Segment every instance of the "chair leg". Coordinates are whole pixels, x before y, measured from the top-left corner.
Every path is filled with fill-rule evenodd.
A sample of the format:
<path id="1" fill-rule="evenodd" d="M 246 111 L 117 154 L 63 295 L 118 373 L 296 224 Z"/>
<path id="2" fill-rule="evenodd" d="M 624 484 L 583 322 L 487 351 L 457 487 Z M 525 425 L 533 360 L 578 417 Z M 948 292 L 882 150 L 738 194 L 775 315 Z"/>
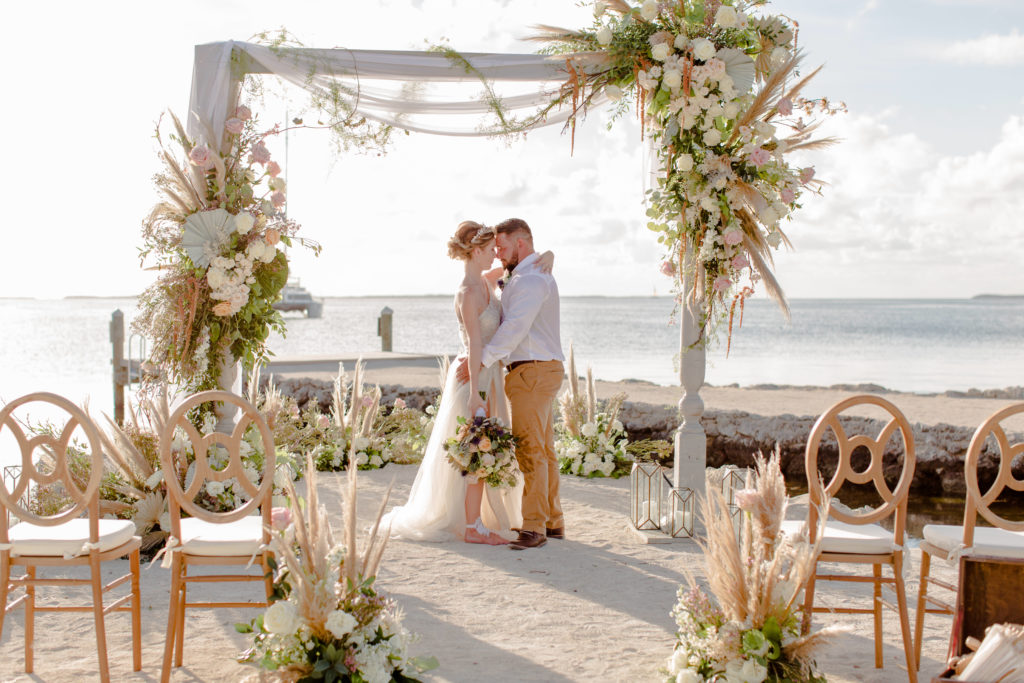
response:
<path id="1" fill-rule="evenodd" d="M 816 574 L 812 573 L 807 582 L 805 588 L 805 592 L 801 625 L 801 634 L 806 635 L 810 631 L 813 608 Z M 814 568 L 816 573 L 817 566 Z"/>
<path id="2" fill-rule="evenodd" d="M 141 629 L 140 552 L 137 547 L 130 555 L 131 587 L 131 610 L 133 653 L 133 671 L 140 671 L 142 666 L 141 647 Z"/>
<path id="3" fill-rule="evenodd" d="M 909 683 L 917 683 L 917 663 L 915 657 L 915 648 L 910 626 L 908 608 L 905 585 L 903 575 L 903 560 L 901 552 L 895 554 L 893 567 L 897 597 L 897 603 L 900 613 L 900 623 L 908 674 Z"/>
<path id="4" fill-rule="evenodd" d="M 3 629 L 5 617 L 7 610 L 7 601 L 9 592 L 10 580 L 10 563 L 8 555 L 8 551 L 0 551 L 0 640 L 2 640 Z"/>
<path id="5" fill-rule="evenodd" d="M 177 630 L 177 613 L 180 603 L 179 595 L 181 588 L 181 562 L 179 553 L 174 553 L 171 569 L 171 585 L 166 636 L 161 675 L 161 683 L 170 683 L 172 659 Z"/>
<path id="6" fill-rule="evenodd" d="M 873 573 L 875 580 L 873 584 L 873 607 L 874 629 L 875 663 L 876 668 L 883 668 L 882 616 L 881 593 L 882 566 L 876 563 L 873 567 Z"/>
<path id="7" fill-rule="evenodd" d="M 183 663 L 184 631 L 184 625 L 186 608 L 188 583 L 186 579 L 188 574 L 188 566 L 186 561 L 182 558 L 182 571 L 179 598 L 179 602 L 175 632 L 175 666 L 180 667 Z"/>
<path id="8" fill-rule="evenodd" d="M 922 550 L 921 559 L 921 566 L 918 597 L 915 615 L 914 641 L 915 649 L 915 663 L 918 671 L 920 669 L 921 654 L 923 635 L 923 626 L 927 608 L 927 584 L 930 571 L 930 563 L 931 555 L 926 551 Z"/>
<path id="9" fill-rule="evenodd" d="M 34 667 L 34 652 L 33 648 L 34 630 L 35 594 L 35 587 L 31 582 L 25 585 L 27 597 L 25 604 L 25 667 L 26 673 L 33 673 Z M 26 578 L 30 580 L 36 579 L 36 572 L 35 567 L 26 567 Z"/>
<path id="10" fill-rule="evenodd" d="M 94 623 L 96 634 L 100 678 L 103 683 L 107 683 L 110 679 L 105 632 L 102 576 L 98 550 L 91 550 L 90 555 L 90 573 L 93 601 Z"/>

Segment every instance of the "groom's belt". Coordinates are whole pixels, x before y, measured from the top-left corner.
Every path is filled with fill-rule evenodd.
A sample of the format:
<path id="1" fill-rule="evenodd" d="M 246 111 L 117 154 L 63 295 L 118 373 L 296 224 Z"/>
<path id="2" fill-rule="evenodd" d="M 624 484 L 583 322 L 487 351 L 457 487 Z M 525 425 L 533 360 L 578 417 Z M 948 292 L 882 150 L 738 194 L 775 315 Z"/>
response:
<path id="1" fill-rule="evenodd" d="M 550 362 L 551 361 L 535 360 L 521 360 L 509 363 L 506 367 L 509 372 L 520 366 L 525 364 L 536 363 Z"/>

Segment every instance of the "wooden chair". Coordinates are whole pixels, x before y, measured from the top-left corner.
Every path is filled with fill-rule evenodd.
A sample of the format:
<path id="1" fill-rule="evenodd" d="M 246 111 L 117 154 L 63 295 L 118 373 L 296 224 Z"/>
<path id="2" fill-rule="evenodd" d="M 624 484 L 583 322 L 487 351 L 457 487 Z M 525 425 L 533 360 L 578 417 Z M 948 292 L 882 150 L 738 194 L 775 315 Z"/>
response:
<path id="1" fill-rule="evenodd" d="M 1024 452 L 1024 441 L 1012 444 L 1002 423 L 1010 418 L 1024 413 L 1024 403 L 1016 403 L 994 413 L 975 431 L 965 457 L 965 480 L 967 489 L 963 525 L 926 525 L 923 530 L 921 570 L 915 624 L 916 661 L 919 668 L 924 618 L 926 613 L 954 614 L 954 606 L 927 594 L 929 586 L 935 585 L 957 593 L 957 586 L 941 580 L 929 577 L 932 556 L 953 563 L 960 556 L 979 556 L 1007 559 L 1024 559 L 1024 521 L 1011 521 L 999 515 L 989 507 L 1007 488 L 1019 492 L 1024 491 L 1024 481 L 1015 478 L 1012 472 L 1013 460 Z M 982 493 L 978 476 L 978 467 L 985 445 L 991 436 L 998 447 L 999 465 L 995 481 Z M 978 515 L 994 526 L 977 527 Z"/>
<path id="2" fill-rule="evenodd" d="M 810 542 L 814 544 L 819 528 L 819 509 L 825 499 L 836 496 L 845 482 L 861 485 L 872 484 L 883 501 L 880 505 L 863 512 L 830 507 L 821 537 L 819 563 L 846 563 L 872 566 L 872 575 L 815 573 L 806 585 L 802 628 L 805 633 L 809 631 L 812 612 L 849 613 L 869 613 L 874 615 L 875 667 L 882 668 L 882 604 L 898 611 L 910 682 L 917 683 L 903 573 L 904 561 L 904 541 L 908 494 L 915 467 L 914 437 L 911 427 L 900 411 L 889 401 L 873 395 L 858 395 L 838 402 L 823 414 L 813 426 L 806 448 L 805 460 L 810 502 L 806 527 Z M 834 608 L 814 606 L 815 582 L 824 580 L 873 583 L 873 606 L 869 608 Z M 848 436 L 839 419 L 840 414 L 853 406 L 875 405 L 887 412 L 890 418 L 876 438 L 865 435 Z M 887 445 L 898 430 L 902 436 L 904 456 L 901 473 L 895 490 L 890 489 L 883 475 L 883 460 Z M 839 456 L 836 471 L 827 484 L 823 483 L 818 464 L 819 449 L 825 433 L 831 428 L 838 443 Z M 870 453 L 870 461 L 866 469 L 857 472 L 852 462 L 854 451 L 863 447 Z M 881 592 L 882 584 L 894 587 L 897 599 L 896 607 L 883 600 Z M 803 522 L 786 522 L 782 527 L 790 534 L 802 533 Z M 893 531 L 886 530 L 877 522 L 893 517 Z M 892 568 L 892 578 L 883 577 L 882 568 L 886 565 Z"/>
<path id="3" fill-rule="evenodd" d="M 50 393 L 33 393 L 9 402 L 0 412 L 0 433 L 9 429 L 21 452 L 21 470 L 11 489 L 0 482 L 0 636 L 6 613 L 20 605 L 25 608 L 25 671 L 32 674 L 35 612 L 93 611 L 100 679 L 105 682 L 110 680 L 105 622 L 106 615 L 114 611 L 131 613 L 133 671 L 141 670 L 140 553 L 141 540 L 131 520 L 100 519 L 99 488 L 104 471 L 104 459 L 98 430 L 85 412 L 63 397 Z M 26 435 L 13 414 L 18 407 L 42 403 L 62 409 L 70 417 L 58 435 Z M 91 586 L 91 606 L 68 605 L 42 606 L 36 604 L 37 586 Z M 71 500 L 64 509 L 52 515 L 40 516 L 29 510 L 26 502 L 34 487 L 59 485 Z M 89 449 L 89 469 L 87 481 L 76 480 L 68 461 L 73 437 L 83 433 Z M 89 578 L 41 577 L 36 572 L 39 567 L 67 567 L 88 566 Z M 129 556 L 129 572 L 104 585 L 101 570 L 103 562 Z M 104 606 L 104 593 L 130 581 L 129 593 Z M 48 454 L 53 466 L 40 471 L 40 462 L 32 459 L 37 448 Z M 8 604 L 8 595 L 22 588 L 25 593 Z M 11 575 L 12 567 L 24 567 L 24 574 L 16 578 Z M 12 516 L 21 522 L 9 525 Z"/>
<path id="4" fill-rule="evenodd" d="M 274 440 L 265 420 L 251 404 L 236 395 L 222 391 L 206 391 L 191 396 L 173 412 L 160 436 L 160 459 L 167 486 L 171 528 L 165 563 L 171 570 L 171 592 L 161 680 L 165 683 L 170 680 L 172 655 L 176 666 L 182 666 L 184 642 L 184 613 L 187 608 L 204 607 L 266 607 L 272 592 L 267 546 L 271 521 L 271 504 L 275 466 Z M 187 602 L 187 592 L 189 583 L 263 581 L 267 600 L 259 602 L 233 602 L 229 601 Z M 185 417 L 193 409 L 208 402 L 221 402 L 234 405 L 240 409 L 237 423 L 231 434 L 215 432 L 203 436 Z M 209 482 L 223 482 L 233 478 L 250 499 L 231 511 L 214 513 L 201 507 L 195 501 Z M 247 479 L 241 458 L 241 442 L 249 426 L 255 426 L 259 432 L 265 457 L 261 480 L 258 486 Z M 183 430 L 194 453 L 194 473 L 184 489 L 180 482 L 184 463 L 175 461 L 172 446 L 177 428 Z M 248 573 L 244 570 L 233 574 L 189 574 L 189 568 L 204 565 L 249 565 L 257 561 L 261 569 L 260 574 Z M 216 445 L 227 450 L 228 464 L 222 469 L 214 469 L 210 461 L 210 448 Z"/>

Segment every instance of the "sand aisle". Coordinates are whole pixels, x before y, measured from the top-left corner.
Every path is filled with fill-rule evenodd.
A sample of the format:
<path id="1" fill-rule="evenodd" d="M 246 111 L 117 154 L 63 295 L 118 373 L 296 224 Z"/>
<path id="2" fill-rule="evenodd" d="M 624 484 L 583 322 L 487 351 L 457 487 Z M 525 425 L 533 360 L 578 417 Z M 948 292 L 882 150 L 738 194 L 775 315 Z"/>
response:
<path id="1" fill-rule="evenodd" d="M 569 540 L 549 542 L 545 548 L 520 552 L 458 543 L 435 544 L 392 542 L 378 583 L 404 606 L 407 626 L 422 636 L 414 651 L 437 656 L 442 666 L 426 677 L 432 681 L 655 681 L 672 648 L 674 626 L 669 614 L 686 567 L 702 573 L 699 551 L 692 542 L 664 545 L 639 545 L 627 528 L 628 480 L 584 480 L 564 476 L 562 488 Z M 97 679 L 91 614 L 37 615 L 35 676 L 23 674 L 24 616 L 20 609 L 8 616 L 0 646 L 0 681 L 77 681 Z M 255 617 L 255 610 L 190 611 L 186 624 L 185 667 L 175 671 L 174 681 L 239 681 L 254 671 L 233 659 L 248 644 L 245 636 L 236 633 L 232 624 Z M 113 681 L 158 681 L 168 601 L 168 571 L 155 566 L 143 569 L 143 672 L 131 673 L 127 615 L 116 615 L 107 619 Z M 885 612 L 885 669 L 873 669 L 870 616 L 847 620 L 853 630 L 824 653 L 820 662 L 831 681 L 905 681 L 897 619 Z M 415 466 L 389 466 L 385 470 L 360 473 L 360 515 L 367 524 L 392 476 L 396 478 L 394 501 L 404 502 L 415 474 Z M 934 615 L 928 619 L 922 666 L 924 681 L 940 670 L 951 620 Z M 338 475 L 321 475 L 321 488 L 336 529 L 341 530 Z M 833 603 L 866 604 L 866 589 L 818 585 Z M 255 585 L 227 589 L 239 599 L 247 599 Z M 949 580 L 953 572 L 943 567 L 937 573 Z M 816 618 L 815 626 L 839 621 Z"/>

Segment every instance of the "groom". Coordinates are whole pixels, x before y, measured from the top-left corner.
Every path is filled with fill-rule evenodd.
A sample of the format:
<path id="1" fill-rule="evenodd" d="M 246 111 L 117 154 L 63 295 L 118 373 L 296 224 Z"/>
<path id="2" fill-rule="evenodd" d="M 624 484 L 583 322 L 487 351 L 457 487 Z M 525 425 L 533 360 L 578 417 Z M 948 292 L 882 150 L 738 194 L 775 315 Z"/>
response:
<path id="1" fill-rule="evenodd" d="M 505 391 L 510 403 L 513 432 L 518 440 L 516 455 L 524 477 L 523 510 L 523 526 L 510 548 L 517 550 L 544 546 L 548 538 L 564 539 L 564 520 L 559 497 L 559 466 L 554 447 L 554 422 L 553 405 L 564 375 L 559 329 L 559 298 L 557 285 L 552 275 L 541 271 L 533 245 L 532 232 L 525 221 L 512 217 L 495 226 L 497 255 L 509 274 L 501 296 L 502 322 L 490 342 L 482 350 L 481 365 L 487 367 L 502 360 L 506 361 Z M 464 365 L 459 368 L 459 378 L 462 383 L 468 380 L 468 372 Z"/>

